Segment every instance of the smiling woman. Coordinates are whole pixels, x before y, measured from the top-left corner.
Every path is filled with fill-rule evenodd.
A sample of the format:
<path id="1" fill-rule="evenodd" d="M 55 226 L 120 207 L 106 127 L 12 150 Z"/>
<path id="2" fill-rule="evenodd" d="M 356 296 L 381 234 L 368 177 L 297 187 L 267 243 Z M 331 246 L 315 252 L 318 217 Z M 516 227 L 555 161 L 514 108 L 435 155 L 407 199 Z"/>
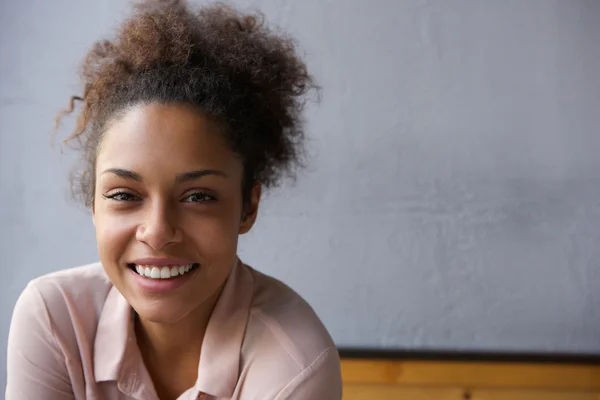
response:
<path id="1" fill-rule="evenodd" d="M 82 144 L 82 168 L 74 178 L 76 193 L 92 212 L 100 263 L 60 271 L 35 279 L 24 290 L 15 307 L 9 335 L 7 399 L 254 399 L 341 399 L 340 359 L 329 334 L 309 305 L 284 284 L 245 265 L 237 256 L 238 236 L 250 231 L 257 217 L 262 188 L 273 187 L 301 162 L 303 129 L 300 118 L 305 97 L 315 86 L 295 51 L 293 40 L 269 30 L 257 16 L 243 14 L 220 4 L 194 10 L 179 1 L 142 2 L 112 40 L 99 41 L 84 60 L 82 72 L 83 96 L 71 99 L 84 104 L 72 139 Z"/>

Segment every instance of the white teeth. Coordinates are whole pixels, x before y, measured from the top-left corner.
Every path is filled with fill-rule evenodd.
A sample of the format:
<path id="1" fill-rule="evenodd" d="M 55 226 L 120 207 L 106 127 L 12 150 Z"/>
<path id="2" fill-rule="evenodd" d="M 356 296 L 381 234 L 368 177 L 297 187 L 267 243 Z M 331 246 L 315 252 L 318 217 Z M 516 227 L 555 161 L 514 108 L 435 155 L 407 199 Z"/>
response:
<path id="1" fill-rule="evenodd" d="M 161 277 L 160 269 L 157 267 L 152 267 L 151 272 L 150 278 L 157 279 Z"/>
<path id="2" fill-rule="evenodd" d="M 143 276 L 153 279 L 167 279 L 181 275 L 182 275 L 188 272 L 193 268 L 194 264 L 190 264 L 183 266 L 166 266 L 160 267 L 145 265 L 135 265 L 135 269 L 137 273 Z"/>

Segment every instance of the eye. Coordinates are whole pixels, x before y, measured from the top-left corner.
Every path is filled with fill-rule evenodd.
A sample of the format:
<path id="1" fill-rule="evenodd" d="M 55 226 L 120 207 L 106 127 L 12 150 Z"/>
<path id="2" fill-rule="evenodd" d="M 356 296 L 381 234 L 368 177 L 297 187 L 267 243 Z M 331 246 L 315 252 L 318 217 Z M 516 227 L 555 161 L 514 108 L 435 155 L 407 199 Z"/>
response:
<path id="1" fill-rule="evenodd" d="M 103 194 L 104 198 L 122 202 L 127 201 L 134 201 L 138 200 L 138 197 L 132 194 L 122 191 L 118 191 L 111 193 L 107 194 Z"/>
<path id="2" fill-rule="evenodd" d="M 215 201 L 216 199 L 214 196 L 206 192 L 202 191 L 198 191 L 190 194 L 183 198 L 182 202 L 193 203 L 203 203 Z"/>

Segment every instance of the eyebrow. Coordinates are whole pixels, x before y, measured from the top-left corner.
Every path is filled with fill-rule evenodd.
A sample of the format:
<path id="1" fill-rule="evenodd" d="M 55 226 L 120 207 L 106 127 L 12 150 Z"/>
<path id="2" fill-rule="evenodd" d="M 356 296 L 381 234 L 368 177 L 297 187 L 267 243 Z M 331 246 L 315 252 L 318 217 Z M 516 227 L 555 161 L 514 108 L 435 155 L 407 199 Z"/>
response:
<path id="1" fill-rule="evenodd" d="M 175 181 L 178 183 L 183 183 L 199 179 L 205 176 L 210 175 L 214 175 L 223 177 L 227 177 L 227 175 L 224 171 L 209 169 L 199 170 L 187 172 L 177 175 Z M 103 171 L 102 174 L 111 173 L 121 178 L 138 182 L 142 182 L 143 180 L 142 176 L 135 172 L 129 170 L 118 168 L 110 168 Z"/>
<path id="2" fill-rule="evenodd" d="M 184 173 L 177 175 L 176 180 L 177 183 L 183 183 L 199 179 L 205 176 L 210 175 L 214 175 L 224 177 L 228 177 L 226 173 L 222 171 L 218 170 L 207 169 L 205 170 L 200 170 L 192 171 Z"/>
<path id="3" fill-rule="evenodd" d="M 110 168 L 103 171 L 102 175 L 109 173 L 111 173 L 121 178 L 136 181 L 141 183 L 142 179 L 141 175 L 135 172 L 123 169 L 117 168 Z"/>

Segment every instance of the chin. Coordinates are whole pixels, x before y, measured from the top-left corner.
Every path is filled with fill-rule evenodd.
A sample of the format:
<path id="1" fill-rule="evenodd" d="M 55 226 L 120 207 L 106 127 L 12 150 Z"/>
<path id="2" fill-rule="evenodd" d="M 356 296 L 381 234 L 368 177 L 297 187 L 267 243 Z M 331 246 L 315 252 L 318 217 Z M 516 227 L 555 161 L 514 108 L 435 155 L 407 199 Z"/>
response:
<path id="1" fill-rule="evenodd" d="M 133 302 L 138 304 L 130 304 L 139 317 L 145 321 L 160 324 L 174 324 L 188 316 L 194 309 L 189 307 L 181 307 L 184 305 L 180 303 L 179 307 L 171 301 L 164 300 L 142 301 Z"/>

